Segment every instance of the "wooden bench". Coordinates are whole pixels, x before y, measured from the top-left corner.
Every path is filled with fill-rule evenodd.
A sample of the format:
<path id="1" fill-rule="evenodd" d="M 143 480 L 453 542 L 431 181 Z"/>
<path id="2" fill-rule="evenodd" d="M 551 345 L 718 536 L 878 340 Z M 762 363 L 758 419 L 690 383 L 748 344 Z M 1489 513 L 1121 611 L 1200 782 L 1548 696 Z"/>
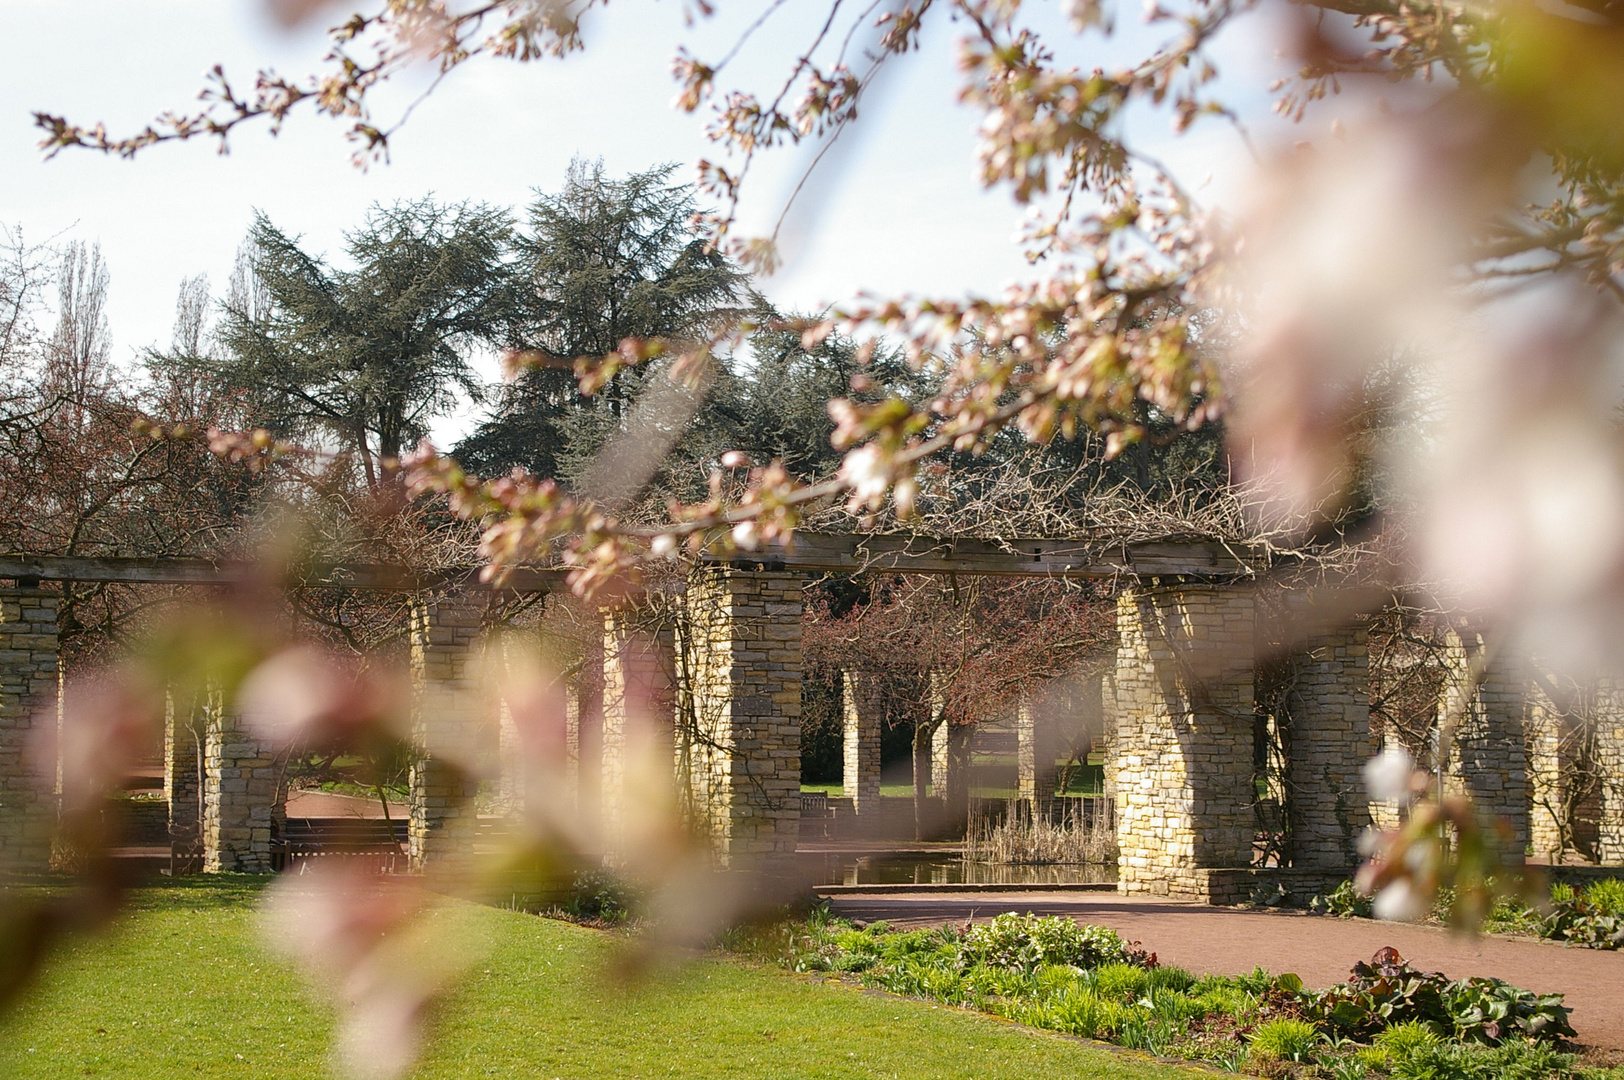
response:
<path id="1" fill-rule="evenodd" d="M 297 869 L 308 860 L 333 857 L 364 860 L 369 868 L 382 872 L 392 872 L 404 868 L 404 845 L 407 839 L 407 821 L 403 819 L 337 818 L 288 818 L 272 843 L 272 867 L 278 871 Z"/>

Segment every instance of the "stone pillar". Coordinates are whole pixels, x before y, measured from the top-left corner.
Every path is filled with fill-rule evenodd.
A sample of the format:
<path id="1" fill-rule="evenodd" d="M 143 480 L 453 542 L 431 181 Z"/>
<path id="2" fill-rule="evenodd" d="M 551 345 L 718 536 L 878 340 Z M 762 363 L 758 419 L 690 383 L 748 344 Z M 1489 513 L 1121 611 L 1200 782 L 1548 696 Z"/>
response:
<path id="1" fill-rule="evenodd" d="M 1016 708 L 1017 756 L 1017 796 L 1033 820 L 1046 820 L 1051 811 L 1056 794 L 1056 759 L 1059 747 L 1055 721 L 1048 711 L 1023 698 Z"/>
<path id="2" fill-rule="evenodd" d="M 968 810 L 970 767 L 970 740 L 974 730 L 972 725 L 951 723 L 945 716 L 935 729 L 932 739 L 932 777 L 934 794 L 943 800 L 945 820 L 952 832 L 961 832 L 968 826 Z"/>
<path id="3" fill-rule="evenodd" d="M 521 816 L 528 805 L 530 781 L 529 770 L 524 767 L 523 745 L 518 727 L 513 717 L 510 705 L 505 700 L 498 705 L 498 763 L 497 801 L 501 813 L 509 817 Z M 575 777 L 572 770 L 566 781 L 573 787 Z"/>
<path id="4" fill-rule="evenodd" d="M 1599 864 L 1610 866 L 1624 866 L 1624 687 L 1615 675 L 1608 680 L 1607 692 L 1599 697 L 1607 703 L 1604 707 L 1598 708 L 1592 738 L 1595 767 L 1600 780 L 1600 791 L 1596 850 Z"/>
<path id="5" fill-rule="evenodd" d="M 652 738 L 658 753 L 675 766 L 674 730 L 673 635 L 671 627 L 648 609 L 625 608 L 603 612 L 601 759 L 601 807 L 605 839 L 611 852 L 617 847 L 615 839 L 626 809 L 629 742 L 639 734 Z M 634 732 L 636 725 L 647 725 L 650 730 Z"/>
<path id="6" fill-rule="evenodd" d="M 917 797 L 928 797 L 932 785 L 933 771 L 934 741 L 939 722 L 921 721 L 915 726 L 912 744 L 912 767 L 914 787 Z"/>
<path id="7" fill-rule="evenodd" d="M 1506 831 L 1501 857 L 1521 863 L 1529 838 L 1529 796 L 1526 740 L 1527 682 L 1520 659 L 1501 653 L 1485 669 L 1474 694 L 1470 685 L 1470 670 L 1485 652 L 1486 643 L 1476 631 L 1449 632 L 1446 653 L 1449 669 L 1440 706 L 1440 724 L 1454 718 L 1457 724 L 1451 741 L 1445 792 L 1468 795 L 1480 816 L 1497 821 Z"/>
<path id="8" fill-rule="evenodd" d="M 210 694 L 205 701 L 203 723 L 204 788 L 202 834 L 204 872 L 270 873 L 272 869 L 272 841 L 285 819 L 284 763 L 276 752 L 246 732 L 235 709 L 226 707 L 218 694 Z"/>
<path id="9" fill-rule="evenodd" d="M 1531 660 L 1526 739 L 1530 799 L 1529 844 L 1533 852 L 1559 864 L 1572 852 L 1591 857 L 1597 853 L 1597 820 L 1600 799 L 1596 755 L 1598 729 L 1609 721 L 1609 713 L 1618 710 L 1618 697 L 1611 678 L 1604 676 L 1585 684 Z"/>
<path id="10" fill-rule="evenodd" d="M 1287 701 L 1288 715 L 1286 781 L 1289 798 L 1292 866 L 1314 868 L 1350 875 L 1361 861 L 1356 842 L 1372 821 L 1361 772 L 1370 755 L 1369 674 L 1366 635 L 1364 623 L 1355 623 L 1293 646 L 1291 658 L 1293 689 Z"/>
<path id="11" fill-rule="evenodd" d="M 601 822 L 603 786 L 603 721 L 604 707 L 603 678 L 604 674 L 603 637 L 599 634 L 588 640 L 579 671 L 570 688 L 567 700 L 567 739 L 575 760 L 575 789 L 577 814 L 585 822 Z"/>
<path id="12" fill-rule="evenodd" d="M 1402 825 L 1406 812 L 1398 800 L 1367 801 L 1367 810 L 1375 827 L 1383 831 L 1390 831 L 1398 828 Z M 1380 737 L 1373 735 L 1370 747 L 1370 757 L 1389 751 L 1404 752 L 1407 756 L 1410 752 L 1396 731 L 1389 729 Z"/>
<path id="13" fill-rule="evenodd" d="M 842 674 L 843 726 L 843 780 L 845 796 L 852 800 L 854 813 L 860 818 L 878 814 L 880 794 L 882 707 L 877 675 L 845 670 Z"/>
<path id="14" fill-rule="evenodd" d="M 164 743 L 164 794 L 168 812 L 168 831 L 173 856 L 189 859 L 200 853 L 203 792 L 202 775 L 209 703 L 207 693 L 193 689 L 172 689 L 166 700 Z"/>
<path id="15" fill-rule="evenodd" d="M 802 585 L 800 575 L 726 567 L 700 567 L 691 577 L 686 595 L 687 623 L 685 643 L 692 713 L 684 739 L 690 769 L 687 782 L 697 819 L 710 835 L 721 867 L 782 864 L 793 858 L 799 833 Z"/>
<path id="16" fill-rule="evenodd" d="M 1101 712 L 1101 736 L 1096 749 L 1100 753 L 1102 765 L 1101 796 L 1110 813 L 1114 813 L 1118 790 L 1117 775 L 1116 734 L 1118 723 L 1118 712 L 1115 674 L 1114 670 L 1102 673 L 1100 680 Z"/>
<path id="17" fill-rule="evenodd" d="M 1237 587 L 1190 585 L 1124 593 L 1118 597 L 1119 647 L 1116 670 L 1117 827 L 1119 850 L 1119 891 L 1213 899 L 1206 868 L 1244 868 L 1250 865 L 1253 842 L 1253 697 L 1254 601 L 1250 591 Z"/>
<path id="18" fill-rule="evenodd" d="M 418 596 L 412 604 L 410 649 L 415 692 L 413 734 L 416 752 L 410 771 L 408 863 L 414 872 L 433 870 L 453 875 L 467 868 L 473 861 L 477 824 L 474 801 L 478 783 L 472 766 L 479 756 L 480 712 L 473 698 L 472 672 L 474 647 L 481 636 L 483 598 L 463 593 Z"/>
<path id="19" fill-rule="evenodd" d="M 48 866 L 56 812 L 56 777 L 30 758 L 36 744 L 57 725 L 58 688 L 58 595 L 21 582 L 15 587 L 0 589 L 0 873 L 44 871 Z"/>

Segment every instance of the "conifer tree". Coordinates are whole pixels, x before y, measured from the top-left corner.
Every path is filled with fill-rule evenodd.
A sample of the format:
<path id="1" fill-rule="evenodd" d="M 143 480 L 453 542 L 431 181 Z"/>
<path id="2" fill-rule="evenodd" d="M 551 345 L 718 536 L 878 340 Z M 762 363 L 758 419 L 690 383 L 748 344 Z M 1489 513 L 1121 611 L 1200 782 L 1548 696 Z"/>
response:
<path id="1" fill-rule="evenodd" d="M 249 238 L 251 268 L 261 303 L 245 304 L 241 290 L 227 302 L 220 337 L 225 349 L 216 374 L 257 402 L 259 422 L 286 435 L 324 435 L 357 456 L 370 486 L 380 482 L 379 462 L 396 457 L 426 432 L 427 423 L 453 406 L 458 389 L 478 400 L 484 389 L 466 359 L 472 347 L 498 339 L 507 323 L 510 296 L 506 255 L 512 227 L 505 211 L 473 203 L 443 205 L 428 198 L 374 207 L 361 227 L 345 235 L 345 248 L 352 265 L 340 270 L 306 251 L 262 214 L 256 216 Z"/>
<path id="2" fill-rule="evenodd" d="M 592 400 L 581 397 L 567 362 L 614 352 L 626 338 L 683 340 L 704 336 L 735 314 L 748 289 L 745 274 L 698 238 L 693 221 L 696 209 L 692 187 L 670 183 L 674 165 L 663 165 L 619 179 L 606 175 L 603 164 L 574 161 L 558 193 L 538 193 L 528 212 L 528 228 L 518 238 L 512 346 L 554 357 L 558 364 L 529 369 L 506 389 L 493 415 L 455 450 L 459 460 L 487 476 L 519 464 L 539 476 L 576 475 L 622 418 L 647 375 L 623 371 Z"/>

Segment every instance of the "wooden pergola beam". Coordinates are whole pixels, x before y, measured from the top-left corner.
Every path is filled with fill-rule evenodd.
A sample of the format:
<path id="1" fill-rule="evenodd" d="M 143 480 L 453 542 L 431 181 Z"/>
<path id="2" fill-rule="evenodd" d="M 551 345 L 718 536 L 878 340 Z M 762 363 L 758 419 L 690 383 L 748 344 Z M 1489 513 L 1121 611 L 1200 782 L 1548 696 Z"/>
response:
<path id="1" fill-rule="evenodd" d="M 0 579 L 188 585 L 227 585 L 245 583 L 263 577 L 263 567 L 249 562 L 163 556 L 139 557 L 85 557 L 0 554 Z M 362 563 L 316 564 L 294 570 L 287 581 L 302 587 L 405 591 L 455 584 L 479 588 L 478 567 L 460 567 L 426 573 L 397 565 Z M 523 592 L 549 592 L 563 585 L 564 571 L 539 568 L 521 568 L 513 572 L 502 588 Z"/>
<path id="2" fill-rule="evenodd" d="M 742 565 L 758 564 L 787 570 L 852 573 L 876 570 L 939 575 L 1094 578 L 1135 577 L 1175 577 L 1208 580 L 1250 577 L 1268 567 L 1266 554 L 1217 542 L 1171 540 L 1124 544 L 1039 539 L 993 540 L 874 534 L 827 534 L 796 532 L 791 550 L 768 550 L 727 560 Z"/>
<path id="3" fill-rule="evenodd" d="M 1089 578 L 1175 578 L 1214 581 L 1250 577 L 1267 567 L 1267 558 L 1253 551 L 1210 541 L 1157 541 L 1128 544 L 1091 544 L 1083 541 L 1030 539 L 1003 541 L 889 535 L 796 533 L 792 548 L 706 560 L 805 573 L 899 572 L 938 575 Z M 0 579 L 191 585 L 223 585 L 248 582 L 264 572 L 253 563 L 181 557 L 86 557 L 10 554 L 0 556 Z M 480 587 L 477 566 L 426 572 L 392 564 L 336 563 L 302 567 L 290 580 L 297 586 L 405 591 L 449 585 Z M 563 586 L 565 570 L 523 566 L 509 573 L 501 588 L 519 592 L 551 592 Z"/>

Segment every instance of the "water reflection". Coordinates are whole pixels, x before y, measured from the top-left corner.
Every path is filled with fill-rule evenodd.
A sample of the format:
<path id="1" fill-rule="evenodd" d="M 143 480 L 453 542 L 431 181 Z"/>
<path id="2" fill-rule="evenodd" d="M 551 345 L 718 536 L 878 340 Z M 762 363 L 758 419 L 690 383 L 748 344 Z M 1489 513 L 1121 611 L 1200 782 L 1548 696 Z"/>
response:
<path id="1" fill-rule="evenodd" d="M 998 884 L 1011 885 L 1101 883 L 1114 883 L 1117 878 L 1116 864 L 1024 865 L 994 864 L 926 854 L 876 853 L 872 854 L 830 854 L 808 859 L 808 869 L 817 872 L 816 884 L 869 885 L 922 884 Z"/>

